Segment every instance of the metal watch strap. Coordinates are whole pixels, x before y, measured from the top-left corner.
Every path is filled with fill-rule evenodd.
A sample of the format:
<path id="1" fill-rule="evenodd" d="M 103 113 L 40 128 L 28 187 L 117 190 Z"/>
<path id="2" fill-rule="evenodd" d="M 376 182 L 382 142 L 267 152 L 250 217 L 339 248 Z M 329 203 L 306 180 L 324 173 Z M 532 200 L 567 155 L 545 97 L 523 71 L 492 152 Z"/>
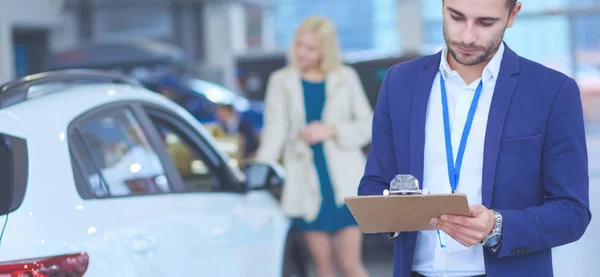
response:
<path id="1" fill-rule="evenodd" d="M 487 246 L 488 241 L 493 237 L 497 236 L 502 234 L 502 216 L 498 211 L 494 210 L 491 211 L 494 213 L 494 218 L 495 222 L 494 227 L 491 233 L 482 241 L 482 245 Z"/>

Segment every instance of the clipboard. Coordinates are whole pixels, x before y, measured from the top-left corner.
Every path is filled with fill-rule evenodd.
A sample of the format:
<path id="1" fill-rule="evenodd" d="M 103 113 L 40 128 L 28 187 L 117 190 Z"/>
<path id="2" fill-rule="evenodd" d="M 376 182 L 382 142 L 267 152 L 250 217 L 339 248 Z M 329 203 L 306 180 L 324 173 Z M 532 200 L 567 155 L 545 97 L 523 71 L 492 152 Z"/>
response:
<path id="1" fill-rule="evenodd" d="M 429 223 L 430 219 L 434 217 L 438 217 L 444 214 L 469 216 L 470 214 L 466 194 L 460 194 L 436 194 L 390 195 L 386 196 L 382 195 L 362 196 L 345 197 L 345 201 L 348 207 L 363 233 L 378 233 L 411 231 L 434 230 L 439 229 Z"/>

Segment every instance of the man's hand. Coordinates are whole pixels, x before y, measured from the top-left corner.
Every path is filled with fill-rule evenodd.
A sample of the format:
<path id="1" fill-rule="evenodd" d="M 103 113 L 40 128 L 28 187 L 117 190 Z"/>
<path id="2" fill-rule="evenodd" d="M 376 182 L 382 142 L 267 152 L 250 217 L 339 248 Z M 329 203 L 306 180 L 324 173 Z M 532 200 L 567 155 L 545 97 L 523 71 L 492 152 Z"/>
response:
<path id="1" fill-rule="evenodd" d="M 469 247 L 481 242 L 490 234 L 494 227 L 495 223 L 494 215 L 492 211 L 481 205 L 470 206 L 470 217 L 465 216 L 443 215 L 439 218 L 431 218 L 430 223 L 435 226 L 463 245 Z"/>
<path id="2" fill-rule="evenodd" d="M 301 139 L 308 144 L 311 145 L 322 142 L 327 139 L 335 136 L 336 132 L 335 128 L 331 126 L 326 125 L 323 123 L 318 121 L 316 122 L 312 122 L 300 131 L 298 135 L 300 139 Z"/>

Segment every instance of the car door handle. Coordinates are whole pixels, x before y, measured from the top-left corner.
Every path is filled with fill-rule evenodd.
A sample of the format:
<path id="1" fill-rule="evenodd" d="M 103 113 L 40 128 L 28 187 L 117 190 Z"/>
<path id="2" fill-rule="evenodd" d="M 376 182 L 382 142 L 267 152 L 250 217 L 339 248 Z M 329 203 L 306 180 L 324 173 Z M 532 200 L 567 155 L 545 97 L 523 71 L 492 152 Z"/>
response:
<path id="1" fill-rule="evenodd" d="M 134 238 L 132 242 L 132 247 L 133 251 L 139 254 L 144 254 L 156 248 L 156 243 L 155 239 L 151 236 L 147 235 L 149 236 L 142 236 Z"/>

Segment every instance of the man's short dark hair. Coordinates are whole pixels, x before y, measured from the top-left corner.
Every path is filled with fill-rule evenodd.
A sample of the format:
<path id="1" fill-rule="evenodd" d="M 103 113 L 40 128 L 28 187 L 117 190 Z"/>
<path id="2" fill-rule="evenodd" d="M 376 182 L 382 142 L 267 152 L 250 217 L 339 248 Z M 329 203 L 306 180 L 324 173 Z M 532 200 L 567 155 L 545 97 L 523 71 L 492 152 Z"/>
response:
<path id="1" fill-rule="evenodd" d="M 512 11 L 512 10 L 515 6 L 517 2 L 517 0 L 507 0 L 506 4 L 510 11 Z"/>
<path id="2" fill-rule="evenodd" d="M 217 105 L 219 107 L 227 110 L 231 112 L 235 111 L 235 108 L 233 104 L 227 103 L 221 103 Z"/>
<path id="3" fill-rule="evenodd" d="M 515 6 L 518 0 L 506 0 L 506 6 L 510 9 L 508 10 L 512 12 L 512 10 Z"/>

